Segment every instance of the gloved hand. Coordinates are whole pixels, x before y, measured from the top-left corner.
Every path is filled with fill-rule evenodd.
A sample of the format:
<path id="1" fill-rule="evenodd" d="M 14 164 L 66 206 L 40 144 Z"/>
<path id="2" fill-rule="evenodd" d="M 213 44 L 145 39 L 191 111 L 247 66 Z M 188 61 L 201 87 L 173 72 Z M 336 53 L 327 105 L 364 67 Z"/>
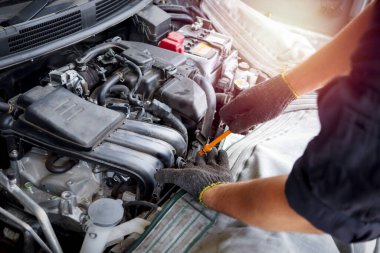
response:
<path id="1" fill-rule="evenodd" d="M 265 122 L 278 116 L 286 107 L 290 102 L 297 98 L 297 95 L 291 89 L 288 84 L 281 75 L 278 75 L 243 92 L 228 104 L 223 107 L 220 111 L 221 118 L 229 127 L 232 132 L 236 133 L 240 133 L 250 129 L 254 125 Z"/>
<path id="2" fill-rule="evenodd" d="M 159 171 L 154 175 L 160 185 L 167 183 L 175 184 L 185 190 L 195 198 L 199 198 L 201 203 L 202 202 L 200 194 L 206 188 L 218 184 L 232 181 L 231 173 L 229 169 L 227 153 L 223 150 L 217 151 L 215 148 L 205 155 L 196 157 L 195 164 L 189 163 L 182 169 L 164 169 Z"/>

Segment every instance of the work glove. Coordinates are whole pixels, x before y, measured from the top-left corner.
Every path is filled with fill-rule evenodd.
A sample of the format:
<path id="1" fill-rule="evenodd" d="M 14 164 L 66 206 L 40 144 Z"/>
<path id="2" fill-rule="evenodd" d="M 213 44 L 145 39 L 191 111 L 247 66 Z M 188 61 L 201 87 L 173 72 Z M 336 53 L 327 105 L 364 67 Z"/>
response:
<path id="1" fill-rule="evenodd" d="M 206 190 L 216 185 L 232 181 L 231 173 L 229 169 L 227 153 L 223 150 L 217 151 L 214 147 L 210 152 L 202 156 L 198 155 L 195 160 L 195 163 L 189 163 L 182 169 L 175 169 L 173 168 L 160 170 L 154 175 L 160 185 L 167 183 L 175 184 L 185 190 L 195 198 L 199 199 L 203 205 L 202 196 L 205 191 Z"/>
<path id="2" fill-rule="evenodd" d="M 220 112 L 220 116 L 223 122 L 224 122 L 228 125 L 230 130 L 235 133 L 240 133 L 248 130 L 255 125 L 259 124 L 274 118 L 280 114 L 286 108 L 289 103 L 298 97 L 298 96 L 292 88 L 284 75 L 279 75 L 242 92 L 228 104 L 221 108 Z"/>

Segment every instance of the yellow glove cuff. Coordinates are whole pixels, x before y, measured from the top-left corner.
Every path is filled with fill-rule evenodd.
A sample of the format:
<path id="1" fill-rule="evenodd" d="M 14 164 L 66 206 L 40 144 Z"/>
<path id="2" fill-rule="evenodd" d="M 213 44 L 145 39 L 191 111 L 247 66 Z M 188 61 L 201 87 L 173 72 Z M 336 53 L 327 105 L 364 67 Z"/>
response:
<path id="1" fill-rule="evenodd" d="M 11 114 L 13 112 L 14 108 L 12 104 L 8 104 L 9 106 L 9 108 L 7 114 Z"/>
<path id="2" fill-rule="evenodd" d="M 287 77 L 287 73 L 286 71 L 281 74 L 282 79 L 288 88 L 297 100 L 300 97 L 296 91 L 294 89 L 289 81 Z"/>
<path id="3" fill-rule="evenodd" d="M 208 208 L 207 206 L 203 201 L 203 196 L 206 191 L 213 187 L 224 183 L 225 182 L 217 182 L 212 184 L 211 184 L 205 187 L 201 192 L 199 196 L 199 201 L 204 207 Z"/>

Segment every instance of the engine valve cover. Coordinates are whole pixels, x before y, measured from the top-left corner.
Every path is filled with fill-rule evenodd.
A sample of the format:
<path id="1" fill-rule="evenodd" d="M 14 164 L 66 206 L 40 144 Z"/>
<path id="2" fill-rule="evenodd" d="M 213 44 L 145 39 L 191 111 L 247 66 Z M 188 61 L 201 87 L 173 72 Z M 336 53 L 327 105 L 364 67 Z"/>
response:
<path id="1" fill-rule="evenodd" d="M 26 93 L 17 99 L 25 111 L 12 126 L 11 133 L 28 142 L 70 157 L 100 164 L 116 171 L 121 171 L 128 174 L 133 178 L 138 181 L 141 188 L 141 193 L 146 196 L 152 192 L 155 185 L 154 173 L 161 168 L 174 166 L 175 156 L 185 155 L 187 148 L 186 142 L 178 132 L 168 127 L 132 120 L 125 119 L 124 114 L 106 108 L 95 105 L 78 97 L 72 93 L 62 88 L 54 89 L 50 87 L 37 88 L 42 96 L 36 95 L 36 90 L 31 90 L 33 97 Z M 43 89 L 51 89 L 47 92 Z"/>

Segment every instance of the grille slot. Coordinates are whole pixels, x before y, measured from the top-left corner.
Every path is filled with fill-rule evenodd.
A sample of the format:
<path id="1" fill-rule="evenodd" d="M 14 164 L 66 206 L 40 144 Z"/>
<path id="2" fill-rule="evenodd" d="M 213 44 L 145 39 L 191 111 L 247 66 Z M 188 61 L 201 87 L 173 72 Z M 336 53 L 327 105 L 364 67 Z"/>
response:
<path id="1" fill-rule="evenodd" d="M 99 21 L 105 18 L 111 14 L 117 11 L 126 6 L 130 3 L 130 0 L 104 0 L 97 3 L 96 4 L 96 21 Z"/>
<path id="2" fill-rule="evenodd" d="M 45 44 L 49 42 L 66 36 L 70 34 L 82 30 L 81 11 L 77 11 L 56 19 L 46 22 L 30 27 L 20 30 L 19 34 L 8 38 L 9 48 L 12 53 L 21 51 Z"/>

